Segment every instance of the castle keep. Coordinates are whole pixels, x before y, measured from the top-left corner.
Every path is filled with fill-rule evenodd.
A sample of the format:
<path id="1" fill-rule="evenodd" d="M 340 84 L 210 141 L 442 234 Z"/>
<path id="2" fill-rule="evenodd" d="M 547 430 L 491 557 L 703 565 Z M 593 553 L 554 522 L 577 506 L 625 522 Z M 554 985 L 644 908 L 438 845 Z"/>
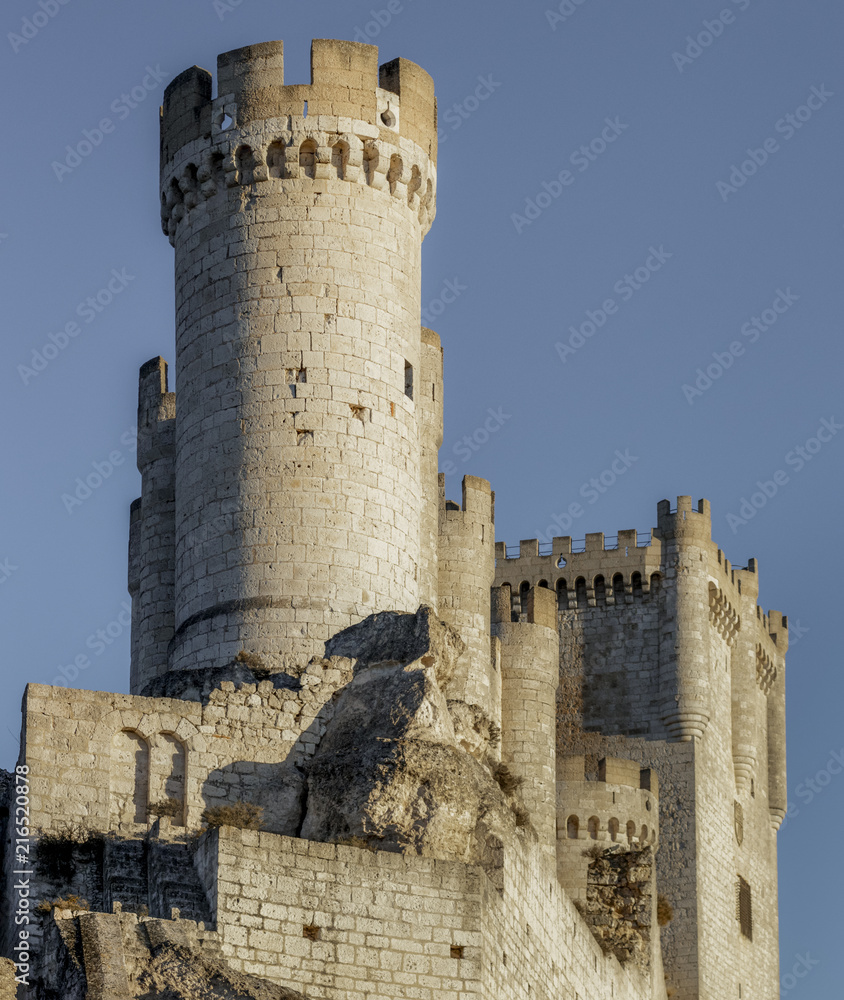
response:
<path id="1" fill-rule="evenodd" d="M 281 41 L 255 45 L 219 56 L 215 98 L 210 73 L 193 66 L 168 85 L 161 113 L 160 220 L 176 256 L 176 395 L 161 357 L 140 368 L 138 457 L 143 489 L 130 514 L 131 692 L 125 696 L 28 684 L 18 773 L 7 781 L 3 953 L 17 958 L 21 926 L 28 932 L 30 994 L 39 1000 L 263 998 L 322 1000 L 633 1000 L 768 998 L 778 995 L 776 834 L 786 809 L 784 682 L 787 620 L 758 606 L 757 563 L 734 568 L 712 539 L 708 502 L 660 502 L 655 529 L 508 547 L 494 539 L 494 495 L 486 480 L 465 476 L 459 504 L 447 498 L 436 465 L 443 427 L 442 349 L 436 333 L 421 327 L 421 245 L 437 209 L 437 115 L 433 81 L 403 58 L 380 66 L 373 45 L 314 40 L 310 85 L 285 85 Z M 15 848 L 14 802 L 24 786 L 29 796 L 30 856 Z M 14 922 L 17 864 L 32 870 L 29 921 Z"/>

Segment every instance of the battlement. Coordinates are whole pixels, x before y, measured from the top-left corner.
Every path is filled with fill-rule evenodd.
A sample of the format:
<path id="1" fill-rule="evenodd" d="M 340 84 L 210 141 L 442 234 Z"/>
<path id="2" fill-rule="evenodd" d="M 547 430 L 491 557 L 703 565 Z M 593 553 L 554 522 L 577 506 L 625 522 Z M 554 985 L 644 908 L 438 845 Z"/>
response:
<path id="1" fill-rule="evenodd" d="M 558 609 L 563 611 L 583 606 L 614 605 L 648 597 L 659 581 L 663 545 L 653 532 L 638 532 L 634 529 L 626 529 L 608 537 L 599 532 L 587 534 L 585 540 L 579 542 L 568 536 L 554 537 L 550 543 L 540 543 L 537 539 L 521 540 L 518 550 L 496 542 L 496 579 L 512 588 L 514 612 L 522 612 L 521 602 L 531 587 L 546 588 L 556 593 Z"/>
<path id="2" fill-rule="evenodd" d="M 699 500 L 696 508 L 693 508 L 691 496 L 678 496 L 676 508 L 672 508 L 669 500 L 665 499 L 659 502 L 657 506 L 658 525 L 656 530 L 660 537 L 667 538 L 694 535 L 700 538 L 711 539 L 711 511 L 709 501 L 704 499 Z"/>
<path id="3" fill-rule="evenodd" d="M 437 148 L 437 112 L 432 79 L 421 67 L 400 58 L 378 67 L 378 47 L 347 41 L 313 40 L 311 52 L 311 84 L 284 85 L 283 42 L 268 42 L 227 52 L 218 57 L 218 97 L 211 98 L 211 73 L 195 66 L 176 77 L 166 89 L 161 110 L 161 200 L 163 229 L 171 238 L 176 225 L 195 208 L 224 190 L 277 180 L 340 180 L 363 184 L 405 199 L 427 231 L 433 219 Z"/>

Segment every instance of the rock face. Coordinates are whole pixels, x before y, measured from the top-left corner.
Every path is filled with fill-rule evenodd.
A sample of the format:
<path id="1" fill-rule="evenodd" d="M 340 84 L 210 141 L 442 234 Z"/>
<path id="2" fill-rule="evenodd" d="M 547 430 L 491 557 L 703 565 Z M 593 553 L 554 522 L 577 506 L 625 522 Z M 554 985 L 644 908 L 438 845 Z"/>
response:
<path id="1" fill-rule="evenodd" d="M 49 919 L 46 938 L 51 957 L 44 964 L 44 974 L 35 988 L 34 1000 L 308 1000 L 302 993 L 232 969 L 218 955 L 208 951 L 208 940 L 203 946 L 197 939 L 196 925 L 189 922 L 139 919 L 133 914 L 74 913 L 64 910 Z M 0 993 L 0 999 L 14 998 L 14 993 Z"/>
<path id="2" fill-rule="evenodd" d="M 613 953 L 621 963 L 631 962 L 643 969 L 648 969 L 650 959 L 653 900 L 652 896 L 653 856 L 650 848 L 638 851 L 629 851 L 618 845 L 602 852 L 589 865 L 586 903 L 577 905 L 596 939 L 605 952 Z"/>
<path id="3" fill-rule="evenodd" d="M 356 659 L 354 677 L 340 695 L 333 717 L 308 772 L 306 814 L 300 835 L 306 839 L 337 842 L 347 840 L 440 858 L 493 864 L 506 833 L 514 828 L 513 814 L 490 769 L 460 746 L 442 688 L 451 676 L 464 645 L 455 631 L 423 607 L 415 614 L 381 613 L 336 635 L 326 646 L 326 654 Z"/>

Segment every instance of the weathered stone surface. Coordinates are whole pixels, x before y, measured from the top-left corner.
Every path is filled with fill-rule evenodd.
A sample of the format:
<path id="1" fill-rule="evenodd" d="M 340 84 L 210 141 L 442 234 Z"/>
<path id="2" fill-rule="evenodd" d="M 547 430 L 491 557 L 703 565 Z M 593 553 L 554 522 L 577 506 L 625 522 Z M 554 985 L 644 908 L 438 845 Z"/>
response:
<path id="1" fill-rule="evenodd" d="M 45 938 L 50 950 L 44 957 L 33 1000 L 308 1000 L 302 993 L 235 970 L 219 957 L 196 948 L 197 925 L 188 921 L 144 920 L 139 923 L 135 915 L 90 913 L 70 917 L 68 911 L 61 911 L 62 917 L 50 919 Z M 0 992 L 0 1000 L 13 999 L 15 994 Z M 4 967 L 0 961 L 0 987 L 4 986 Z"/>
<path id="2" fill-rule="evenodd" d="M 510 808 L 490 772 L 458 744 L 449 708 L 439 684 L 447 681 L 464 646 L 452 628 L 437 620 L 427 607 L 414 614 L 379 614 L 345 631 L 329 643 L 326 651 L 356 658 L 355 677 L 340 695 L 333 718 L 309 769 L 307 809 L 301 835 L 310 840 L 341 841 L 354 838 L 378 845 L 442 858 L 468 861 L 486 859 L 514 823 Z"/>
<path id="3" fill-rule="evenodd" d="M 15 1000 L 16 996 L 15 967 L 11 960 L 0 957 L 0 1000 Z"/>
<path id="4" fill-rule="evenodd" d="M 614 954 L 622 964 L 631 962 L 644 970 L 650 966 L 653 899 L 651 889 L 653 870 L 653 855 L 651 849 L 629 851 L 618 845 L 604 850 L 594 849 L 595 856 L 588 868 L 586 901 L 578 903 L 578 908 L 603 951 Z"/>

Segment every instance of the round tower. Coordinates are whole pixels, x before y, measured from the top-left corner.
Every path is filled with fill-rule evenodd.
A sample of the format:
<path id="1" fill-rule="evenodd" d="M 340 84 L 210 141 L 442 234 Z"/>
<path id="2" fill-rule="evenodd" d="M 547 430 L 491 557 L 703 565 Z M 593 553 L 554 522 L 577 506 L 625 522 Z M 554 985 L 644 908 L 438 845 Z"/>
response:
<path id="1" fill-rule="evenodd" d="M 669 501 L 665 500 L 658 505 L 658 535 L 662 541 L 667 583 L 664 596 L 664 611 L 660 641 L 660 688 L 663 698 L 661 709 L 662 719 L 671 739 L 688 741 L 702 737 L 711 717 L 710 697 L 708 552 L 711 545 L 711 516 L 709 502 L 701 499 L 696 510 L 692 508 L 691 496 L 680 496 L 677 501 L 677 511 L 671 512 Z"/>
<path id="2" fill-rule="evenodd" d="M 435 212 L 437 129 L 433 82 L 421 68 L 401 58 L 378 68 L 376 47 L 343 41 L 315 40 L 311 49 L 311 85 L 284 85 L 282 42 L 267 42 L 220 55 L 217 98 L 211 99 L 211 75 L 196 66 L 173 80 L 165 94 L 161 123 L 161 199 L 163 227 L 175 249 L 176 321 L 175 522 L 175 631 L 170 648 L 170 670 L 223 665 L 243 649 L 277 668 L 320 652 L 330 635 L 378 610 L 415 611 L 422 596 L 436 593 L 437 569 L 423 530 L 427 499 L 436 497 L 436 469 L 422 459 L 437 431 L 419 401 L 422 356 L 420 248 Z"/>

